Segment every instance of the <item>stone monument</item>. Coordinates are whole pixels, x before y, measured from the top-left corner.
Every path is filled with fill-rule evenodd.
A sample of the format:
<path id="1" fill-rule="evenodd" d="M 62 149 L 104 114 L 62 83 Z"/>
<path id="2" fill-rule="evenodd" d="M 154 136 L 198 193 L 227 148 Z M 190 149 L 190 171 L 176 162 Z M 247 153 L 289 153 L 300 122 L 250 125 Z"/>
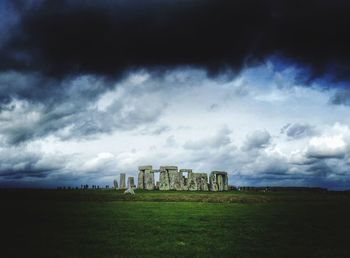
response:
<path id="1" fill-rule="evenodd" d="M 128 177 L 127 183 L 127 187 L 128 189 L 132 188 L 136 188 L 136 186 L 134 182 L 134 177 Z"/>
<path id="2" fill-rule="evenodd" d="M 120 173 L 120 183 L 119 181 L 120 185 L 120 189 L 126 189 L 126 182 L 125 181 L 126 177 L 125 173 Z"/>
<path id="3" fill-rule="evenodd" d="M 118 189 L 118 181 L 115 179 L 114 178 L 113 184 L 115 189 Z"/>
<path id="4" fill-rule="evenodd" d="M 210 175 L 209 181 L 210 187 L 210 191 L 228 191 L 228 177 L 227 172 L 221 171 L 212 171 Z"/>
<path id="5" fill-rule="evenodd" d="M 180 169 L 179 171 L 177 166 L 161 166 L 159 170 L 153 170 L 151 165 L 146 166 L 139 166 L 138 183 L 138 189 L 144 189 L 151 190 L 158 189 L 163 191 L 172 190 L 206 191 L 228 191 L 228 179 L 227 172 L 219 171 L 213 171 L 210 175 L 210 182 L 208 185 L 208 177 L 207 173 L 195 173 L 190 169 Z M 159 173 L 159 182 L 155 182 L 154 177 L 154 173 Z M 182 174 L 187 172 L 187 177 Z"/>
<path id="6" fill-rule="evenodd" d="M 155 188 L 154 171 L 152 170 L 152 166 L 139 166 L 138 183 L 138 189 L 154 190 Z"/>

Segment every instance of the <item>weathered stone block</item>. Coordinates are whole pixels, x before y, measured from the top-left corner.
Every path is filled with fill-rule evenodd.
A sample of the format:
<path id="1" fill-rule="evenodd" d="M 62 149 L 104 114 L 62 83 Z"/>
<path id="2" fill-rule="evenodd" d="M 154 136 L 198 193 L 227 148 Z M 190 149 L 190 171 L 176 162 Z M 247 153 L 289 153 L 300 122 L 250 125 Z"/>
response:
<path id="1" fill-rule="evenodd" d="M 160 166 L 160 170 L 176 170 L 177 172 L 178 168 L 177 166 L 176 166 Z"/>
<path id="2" fill-rule="evenodd" d="M 126 189 L 126 184 L 125 179 L 126 181 L 126 177 L 125 173 L 121 173 L 120 176 L 120 189 Z"/>
<path id="3" fill-rule="evenodd" d="M 145 188 L 144 179 L 144 170 L 139 170 L 138 177 L 138 189 L 143 189 Z"/>
<path id="4" fill-rule="evenodd" d="M 185 172 L 192 173 L 192 169 L 180 169 L 179 172 Z"/>
<path id="5" fill-rule="evenodd" d="M 212 171 L 210 175 L 209 182 L 210 180 L 210 190 L 213 191 L 227 191 L 228 189 L 228 179 L 227 172 L 219 171 Z"/>
<path id="6" fill-rule="evenodd" d="M 209 190 L 208 185 L 208 177 L 206 173 L 200 173 L 199 176 L 199 189 L 197 190 L 203 191 L 207 191 Z"/>
<path id="7" fill-rule="evenodd" d="M 144 179 L 145 185 L 145 189 L 150 190 L 154 190 L 155 185 L 154 174 L 151 170 L 145 170 Z"/>
<path id="8" fill-rule="evenodd" d="M 126 190 L 125 189 L 124 194 L 129 195 L 135 195 L 135 193 L 133 189 L 131 188 L 130 188 Z"/>
<path id="9" fill-rule="evenodd" d="M 118 181 L 115 179 L 113 182 L 114 188 L 117 189 L 118 189 Z"/>
<path id="10" fill-rule="evenodd" d="M 141 189 L 153 190 L 155 186 L 154 181 L 154 175 L 152 170 L 152 166 L 148 165 L 144 166 L 139 166 L 138 183 L 138 188 Z"/>
<path id="11" fill-rule="evenodd" d="M 180 173 L 176 170 L 170 170 L 168 171 L 169 175 L 169 180 L 170 190 L 182 190 L 182 184 L 183 186 L 182 179 L 182 173 Z"/>
<path id="12" fill-rule="evenodd" d="M 134 181 L 134 177 L 128 177 L 127 186 L 129 188 L 136 188 Z"/>
<path id="13" fill-rule="evenodd" d="M 161 169 L 160 173 L 159 184 L 159 190 L 170 190 L 170 186 L 169 177 L 168 171 L 164 169 Z"/>
<path id="14" fill-rule="evenodd" d="M 150 165 L 146 165 L 144 166 L 139 166 L 138 169 L 141 170 L 152 170 L 152 166 Z"/>
<path id="15" fill-rule="evenodd" d="M 161 166 L 160 169 L 160 180 L 159 189 L 162 190 L 183 190 L 184 183 L 183 181 L 182 172 L 179 172 L 177 166 Z"/>
<path id="16" fill-rule="evenodd" d="M 187 183 L 189 191 L 208 191 L 208 178 L 206 173 L 189 173 L 188 184 Z"/>

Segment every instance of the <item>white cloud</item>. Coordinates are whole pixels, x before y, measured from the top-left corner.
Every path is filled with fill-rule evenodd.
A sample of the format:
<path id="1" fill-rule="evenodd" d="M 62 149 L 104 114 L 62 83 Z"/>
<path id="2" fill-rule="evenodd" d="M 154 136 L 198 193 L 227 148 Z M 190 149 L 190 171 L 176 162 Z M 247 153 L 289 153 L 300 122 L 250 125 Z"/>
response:
<path id="1" fill-rule="evenodd" d="M 308 157 L 321 158 L 342 158 L 347 152 L 347 146 L 342 136 L 338 135 L 333 135 L 335 136 L 329 136 L 313 137 L 310 141 L 306 154 Z"/>

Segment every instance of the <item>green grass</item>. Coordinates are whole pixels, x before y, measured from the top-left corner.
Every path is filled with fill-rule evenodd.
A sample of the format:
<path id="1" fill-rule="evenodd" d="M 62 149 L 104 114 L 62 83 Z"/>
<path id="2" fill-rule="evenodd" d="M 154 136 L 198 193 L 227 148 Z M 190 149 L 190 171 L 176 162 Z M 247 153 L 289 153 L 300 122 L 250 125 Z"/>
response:
<path id="1" fill-rule="evenodd" d="M 125 196 L 119 191 L 109 190 L 60 190 L 0 190 L 1 257 L 178 257 L 350 257 L 349 235 L 350 231 L 350 194 L 344 193 L 251 193 L 229 192 L 224 193 L 137 191 L 134 197 Z"/>

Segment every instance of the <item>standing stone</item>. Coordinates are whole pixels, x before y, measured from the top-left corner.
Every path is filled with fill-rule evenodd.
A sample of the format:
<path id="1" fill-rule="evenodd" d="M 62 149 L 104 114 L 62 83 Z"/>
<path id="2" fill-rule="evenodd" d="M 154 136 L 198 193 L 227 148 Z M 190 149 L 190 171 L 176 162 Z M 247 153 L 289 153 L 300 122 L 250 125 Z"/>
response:
<path id="1" fill-rule="evenodd" d="M 154 190 L 155 186 L 154 173 L 150 170 L 145 170 L 145 189 L 148 190 Z"/>
<path id="2" fill-rule="evenodd" d="M 227 172 L 219 171 L 212 171 L 210 175 L 209 182 L 210 180 L 210 191 L 227 191 L 228 189 L 228 177 Z"/>
<path id="3" fill-rule="evenodd" d="M 182 173 L 178 173 L 178 168 L 175 166 L 161 166 L 160 169 L 160 184 L 159 189 L 162 190 L 182 190 L 183 182 Z"/>
<path id="4" fill-rule="evenodd" d="M 217 174 L 217 181 L 218 187 L 218 191 L 223 191 L 224 187 L 224 183 L 223 176 L 219 174 L 218 176 Z"/>
<path id="5" fill-rule="evenodd" d="M 169 175 L 168 171 L 165 166 L 161 166 L 160 168 L 159 185 L 159 190 L 170 190 L 170 186 Z"/>
<path id="6" fill-rule="evenodd" d="M 126 177 L 125 173 L 121 173 L 120 176 L 120 189 L 126 189 L 126 184 L 125 179 L 126 181 Z"/>
<path id="7" fill-rule="evenodd" d="M 115 189 L 118 189 L 118 181 L 115 179 L 114 178 L 113 184 Z"/>
<path id="8" fill-rule="evenodd" d="M 167 190 L 171 189 L 169 187 L 169 178 L 168 171 L 164 170 L 161 170 L 160 173 L 159 180 L 160 178 L 159 183 L 159 190 Z"/>
<path id="9" fill-rule="evenodd" d="M 127 187 L 128 189 L 132 188 L 136 188 L 134 181 L 134 177 L 128 177 L 127 183 Z"/>
<path id="10" fill-rule="evenodd" d="M 209 191 L 208 182 L 208 175 L 205 173 L 199 173 L 199 185 L 198 190 L 203 191 Z"/>
<path id="11" fill-rule="evenodd" d="M 188 184 L 188 190 L 193 191 L 207 191 L 209 190 L 208 185 L 208 177 L 206 173 L 189 173 Z"/>
<path id="12" fill-rule="evenodd" d="M 229 190 L 228 179 L 228 175 L 226 172 L 226 175 L 224 179 L 224 191 L 228 191 Z"/>
<path id="13" fill-rule="evenodd" d="M 139 168 L 138 179 L 138 189 L 143 189 L 145 188 L 144 181 L 144 170 L 140 170 Z"/>
<path id="14" fill-rule="evenodd" d="M 210 191 L 218 191 L 218 186 L 216 180 L 216 174 L 213 172 L 211 172 L 209 179 Z"/>
<path id="15" fill-rule="evenodd" d="M 189 186 L 191 182 L 192 174 L 192 169 L 180 169 L 179 172 L 181 173 L 182 179 L 182 190 L 189 190 Z M 187 173 L 187 179 L 183 174 L 183 173 Z"/>
<path id="16" fill-rule="evenodd" d="M 141 189 L 154 190 L 155 186 L 154 178 L 154 174 L 152 168 L 152 166 L 139 166 L 138 183 L 138 188 Z"/>
<path id="17" fill-rule="evenodd" d="M 197 174 L 192 172 L 190 174 L 189 172 L 188 180 L 188 184 L 187 184 L 189 192 L 190 191 L 197 191 Z"/>
<path id="18" fill-rule="evenodd" d="M 167 166 L 166 169 L 168 170 L 169 178 L 169 186 L 170 190 L 182 190 L 182 184 L 183 186 L 182 180 L 183 180 L 182 176 L 182 172 L 179 172 L 177 167 L 175 166 Z"/>

